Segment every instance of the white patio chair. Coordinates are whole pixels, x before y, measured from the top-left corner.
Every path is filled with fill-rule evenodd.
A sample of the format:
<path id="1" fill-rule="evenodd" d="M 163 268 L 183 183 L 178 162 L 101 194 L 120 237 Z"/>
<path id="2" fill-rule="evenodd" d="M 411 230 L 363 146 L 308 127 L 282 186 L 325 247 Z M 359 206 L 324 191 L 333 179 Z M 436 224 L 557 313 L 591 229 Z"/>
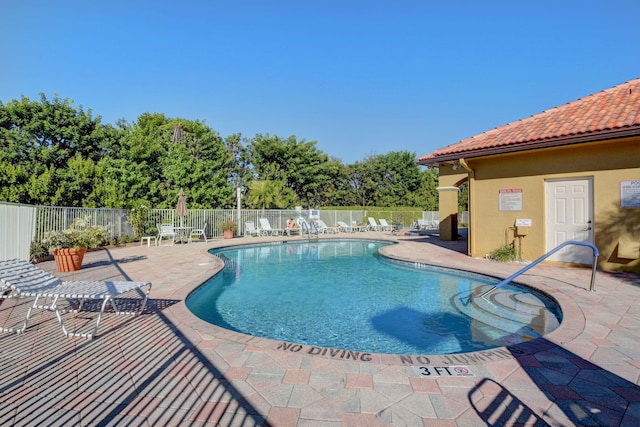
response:
<path id="1" fill-rule="evenodd" d="M 151 282 L 117 281 L 64 281 L 24 260 L 0 261 L 0 289 L 4 290 L 2 298 L 20 298 L 35 297 L 34 301 L 26 314 L 22 327 L 2 327 L 0 331 L 21 333 L 26 330 L 31 314 L 34 308 L 54 311 L 63 332 L 67 337 L 76 336 L 87 338 L 96 336 L 106 305 L 110 302 L 116 314 L 138 315 L 142 313 L 146 305 L 151 288 Z M 101 300 L 100 309 L 95 325 L 91 333 L 69 332 L 65 326 L 62 314 L 70 312 L 76 313 L 83 310 L 86 300 Z M 120 311 L 113 298 L 144 287 L 148 288 L 137 311 Z M 59 303 L 62 298 L 73 301 L 79 300 L 78 308 L 61 308 Z M 40 300 L 45 298 L 45 304 L 39 304 Z"/>
<path id="2" fill-rule="evenodd" d="M 316 222 L 319 232 L 322 233 L 328 234 L 332 233 L 336 233 L 339 231 L 337 227 L 328 227 L 324 221 L 320 219 L 317 219 Z"/>
<path id="3" fill-rule="evenodd" d="M 373 231 L 382 231 L 382 227 L 381 226 L 377 224 L 376 220 L 372 217 L 368 217 L 368 220 L 370 225 L 370 229 Z"/>
<path id="4" fill-rule="evenodd" d="M 353 226 L 350 226 L 345 223 L 346 222 L 341 221 L 337 221 L 338 227 L 339 225 L 339 230 L 343 232 L 355 232 L 355 230 Z"/>
<path id="5" fill-rule="evenodd" d="M 284 231 L 287 235 L 288 236 L 295 235 L 293 234 L 302 235 L 303 233 L 304 229 L 302 228 L 303 226 L 300 220 L 304 221 L 304 219 L 300 218 L 296 221 L 296 226 L 294 227 L 289 226 L 285 227 Z"/>
<path id="6" fill-rule="evenodd" d="M 176 233 L 173 225 L 169 224 L 163 224 L 157 225 L 158 231 L 158 235 L 156 239 L 156 246 L 173 246 L 176 238 Z M 162 241 L 165 236 L 169 240 L 170 244 L 162 245 Z"/>
<path id="7" fill-rule="evenodd" d="M 247 236 L 252 236 L 254 235 L 258 237 L 260 236 L 261 231 L 260 229 L 255 227 L 255 225 L 253 221 L 249 221 L 245 222 L 244 234 L 245 238 Z"/>
<path id="8" fill-rule="evenodd" d="M 422 230 L 426 229 L 426 221 L 422 219 L 417 219 L 413 225 L 412 223 L 412 229 Z"/>
<path id="9" fill-rule="evenodd" d="M 386 219 L 382 219 L 384 218 L 378 220 L 382 228 L 382 231 L 391 231 L 393 230 L 393 226 L 387 223 Z"/>
<path id="10" fill-rule="evenodd" d="M 369 229 L 369 225 L 358 225 L 360 224 L 356 221 L 352 221 L 352 225 L 351 226 L 353 230 L 353 231 L 360 232 L 368 231 Z"/>
<path id="11" fill-rule="evenodd" d="M 271 227 L 269 220 L 266 218 L 261 218 L 259 219 L 260 223 L 261 234 L 266 235 L 276 236 L 280 234 L 282 234 L 283 230 L 279 229 L 275 229 Z"/>
<path id="12" fill-rule="evenodd" d="M 193 237 L 197 237 L 198 239 L 203 238 L 204 238 L 206 244 L 208 241 L 206 235 L 207 222 L 205 220 L 203 227 L 204 228 L 199 229 L 193 228 L 190 233 L 189 242 L 192 242 Z"/>

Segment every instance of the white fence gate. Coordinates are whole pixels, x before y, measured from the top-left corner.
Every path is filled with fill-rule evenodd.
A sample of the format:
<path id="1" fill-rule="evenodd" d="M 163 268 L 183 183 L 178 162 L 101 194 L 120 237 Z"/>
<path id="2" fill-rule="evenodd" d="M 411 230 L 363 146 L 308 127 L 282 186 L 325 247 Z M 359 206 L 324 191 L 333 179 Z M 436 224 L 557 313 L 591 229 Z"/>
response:
<path id="1" fill-rule="evenodd" d="M 15 259 L 30 260 L 30 247 L 35 235 L 35 226 L 36 206 L 15 204 L 6 202 L 0 202 L 0 260 Z"/>

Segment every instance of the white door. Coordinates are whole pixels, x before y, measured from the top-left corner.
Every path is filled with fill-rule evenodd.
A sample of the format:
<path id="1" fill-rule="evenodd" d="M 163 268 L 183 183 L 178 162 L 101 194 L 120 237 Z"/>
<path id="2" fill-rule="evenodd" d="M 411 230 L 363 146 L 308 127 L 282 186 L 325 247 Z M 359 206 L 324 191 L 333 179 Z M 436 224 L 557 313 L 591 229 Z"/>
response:
<path id="1" fill-rule="evenodd" d="M 547 233 L 546 245 L 547 252 L 553 249 L 565 241 L 577 241 L 594 243 L 593 204 L 593 185 L 591 177 L 580 179 L 546 181 L 547 215 L 546 219 Z M 550 260 L 582 264 L 593 264 L 593 252 L 591 248 L 574 245 L 569 245 L 564 248 L 549 258 Z"/>

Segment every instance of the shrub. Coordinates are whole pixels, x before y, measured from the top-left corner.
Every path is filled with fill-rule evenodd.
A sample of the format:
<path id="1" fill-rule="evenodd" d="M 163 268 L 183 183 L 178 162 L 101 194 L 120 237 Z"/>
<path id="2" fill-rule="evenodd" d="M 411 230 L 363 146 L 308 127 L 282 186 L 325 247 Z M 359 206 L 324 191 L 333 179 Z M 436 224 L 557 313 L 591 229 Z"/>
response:
<path id="1" fill-rule="evenodd" d="M 499 261 L 507 262 L 516 260 L 516 254 L 515 247 L 510 244 L 506 244 L 494 250 L 489 254 L 491 259 Z"/>
<path id="2" fill-rule="evenodd" d="M 49 255 L 49 251 L 47 245 L 41 242 L 32 241 L 30 247 L 30 257 L 31 261 L 35 261 L 36 259 L 45 257 Z"/>
<path id="3" fill-rule="evenodd" d="M 92 226 L 88 217 L 86 218 L 76 218 L 70 228 L 60 231 L 51 231 L 46 234 L 43 240 L 43 244 L 48 248 L 49 253 L 53 254 L 57 249 L 68 248 L 85 248 L 96 247 L 105 243 L 108 237 L 108 232 L 103 226 Z"/>
<path id="4" fill-rule="evenodd" d="M 238 228 L 237 224 L 233 221 L 225 221 L 220 223 L 220 229 L 224 231 L 227 230 L 231 230 L 235 232 L 236 232 Z"/>
<path id="5" fill-rule="evenodd" d="M 129 211 L 128 215 L 128 219 L 134 230 L 134 236 L 137 238 L 144 236 L 146 231 L 148 218 L 150 210 L 148 206 L 144 203 L 140 203 L 140 204 L 134 207 Z"/>

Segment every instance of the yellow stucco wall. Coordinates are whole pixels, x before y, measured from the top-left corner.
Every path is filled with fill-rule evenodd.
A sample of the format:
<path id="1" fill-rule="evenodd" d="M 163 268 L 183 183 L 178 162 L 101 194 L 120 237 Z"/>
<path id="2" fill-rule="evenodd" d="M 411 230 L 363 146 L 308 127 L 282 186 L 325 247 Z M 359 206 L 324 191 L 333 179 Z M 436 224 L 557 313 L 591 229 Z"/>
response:
<path id="1" fill-rule="evenodd" d="M 620 204 L 620 181 L 640 180 L 640 137 L 604 142 L 579 144 L 571 146 L 537 150 L 465 160 L 474 173 L 470 180 L 470 203 L 469 252 L 471 256 L 481 257 L 504 244 L 513 242 L 513 232 L 507 229 L 513 226 L 516 218 L 527 218 L 532 220 L 532 227 L 522 241 L 523 259 L 533 260 L 546 253 L 546 213 L 545 184 L 549 179 L 592 178 L 593 184 L 595 243 L 600 252 L 599 264 L 604 270 L 640 271 L 640 260 L 622 259 L 617 256 L 618 243 L 620 239 L 640 243 L 640 208 L 621 209 Z M 521 211 L 500 211 L 499 206 L 499 190 L 521 188 L 523 192 L 523 206 Z M 459 179 L 459 170 L 443 167 L 444 177 L 440 177 L 440 185 L 448 185 Z"/>
<path id="2" fill-rule="evenodd" d="M 467 173 L 462 169 L 458 167 L 455 171 L 450 167 L 440 167 L 439 176 L 439 220 L 440 218 L 439 228 L 440 238 L 443 240 L 457 240 L 458 236 L 458 217 L 458 187 L 460 183 L 467 180 Z"/>

